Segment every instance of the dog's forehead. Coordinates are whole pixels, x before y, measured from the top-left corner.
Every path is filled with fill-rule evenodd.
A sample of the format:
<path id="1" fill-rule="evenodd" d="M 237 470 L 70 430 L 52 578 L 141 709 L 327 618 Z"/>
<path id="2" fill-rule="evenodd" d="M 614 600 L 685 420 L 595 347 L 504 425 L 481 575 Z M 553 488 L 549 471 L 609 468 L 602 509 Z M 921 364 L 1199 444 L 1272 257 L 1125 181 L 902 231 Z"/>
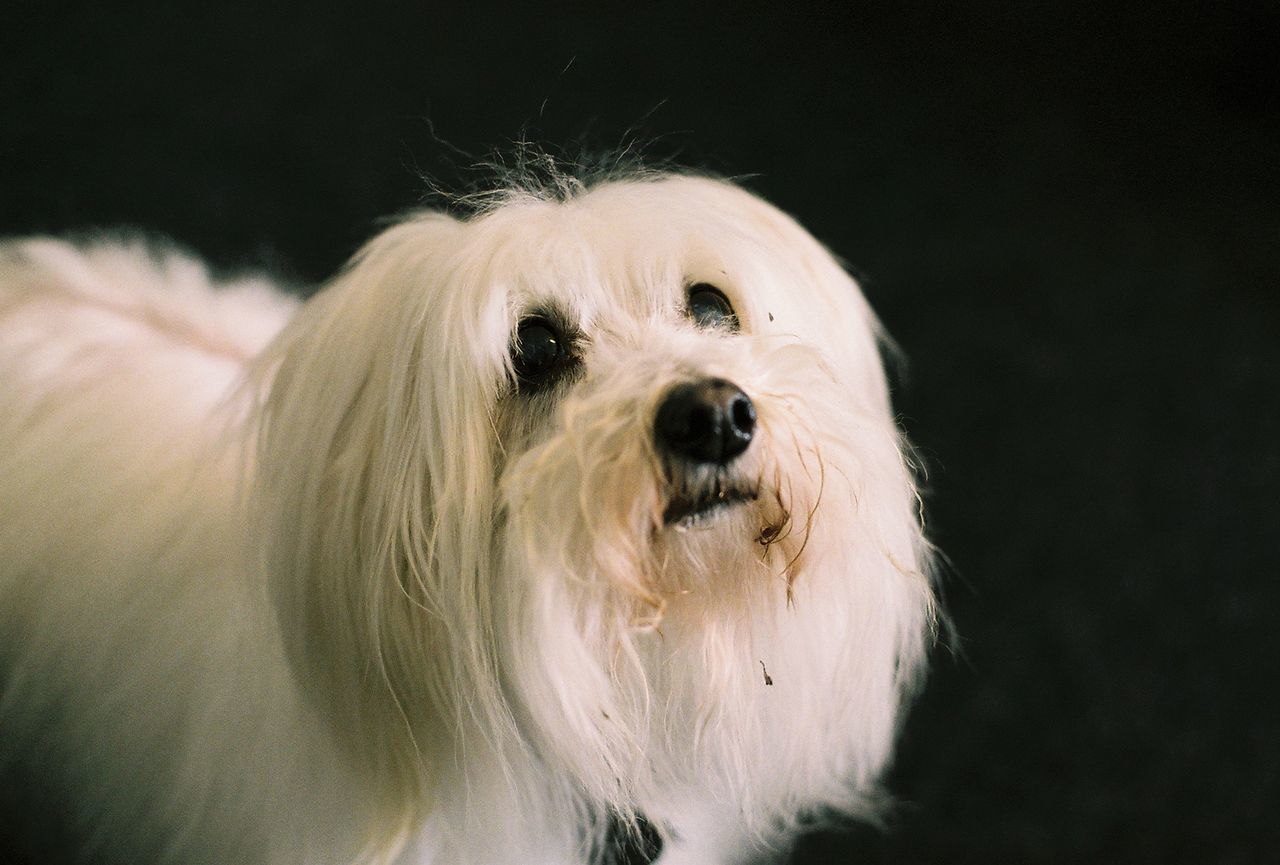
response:
<path id="1" fill-rule="evenodd" d="M 491 288 L 504 294 L 515 309 L 553 305 L 579 321 L 589 322 L 619 314 L 652 315 L 678 306 L 689 283 L 712 282 L 731 295 L 745 292 L 744 282 L 768 283 L 767 274 L 792 269 L 798 252 L 792 235 L 807 236 L 784 215 L 748 193 L 726 183 L 703 178 L 674 176 L 656 180 L 621 181 L 602 184 L 566 201 L 514 200 L 471 224 L 471 255 L 484 258 Z"/>

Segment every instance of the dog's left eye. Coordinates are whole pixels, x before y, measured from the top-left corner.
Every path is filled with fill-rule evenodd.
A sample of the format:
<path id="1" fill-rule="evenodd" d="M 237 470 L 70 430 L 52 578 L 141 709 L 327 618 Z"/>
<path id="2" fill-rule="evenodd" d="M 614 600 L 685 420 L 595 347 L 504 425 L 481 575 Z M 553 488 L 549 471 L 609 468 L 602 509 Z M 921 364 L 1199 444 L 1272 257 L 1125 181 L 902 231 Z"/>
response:
<path id="1" fill-rule="evenodd" d="M 706 283 L 699 283 L 689 287 L 687 291 L 687 314 L 699 327 L 710 328 L 722 328 L 736 332 L 739 328 L 738 319 L 728 299 L 718 288 Z"/>
<path id="2" fill-rule="evenodd" d="M 535 390 L 552 379 L 570 360 L 566 338 L 550 320 L 542 316 L 530 316 L 519 323 L 513 351 L 513 365 L 520 387 L 527 390 Z"/>

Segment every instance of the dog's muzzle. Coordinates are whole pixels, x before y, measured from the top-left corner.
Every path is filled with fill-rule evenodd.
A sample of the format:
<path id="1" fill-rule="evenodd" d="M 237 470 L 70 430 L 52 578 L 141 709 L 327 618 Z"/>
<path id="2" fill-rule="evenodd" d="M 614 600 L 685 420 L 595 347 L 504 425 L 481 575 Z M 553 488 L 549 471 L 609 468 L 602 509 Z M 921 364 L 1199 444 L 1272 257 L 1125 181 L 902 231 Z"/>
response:
<path id="1" fill-rule="evenodd" d="M 659 452 L 666 457 L 680 459 L 701 466 L 725 466 L 746 450 L 752 439 L 756 423 L 756 413 L 750 398 L 735 384 L 720 378 L 709 378 L 701 381 L 676 385 L 666 394 L 657 411 L 654 426 L 655 443 Z"/>

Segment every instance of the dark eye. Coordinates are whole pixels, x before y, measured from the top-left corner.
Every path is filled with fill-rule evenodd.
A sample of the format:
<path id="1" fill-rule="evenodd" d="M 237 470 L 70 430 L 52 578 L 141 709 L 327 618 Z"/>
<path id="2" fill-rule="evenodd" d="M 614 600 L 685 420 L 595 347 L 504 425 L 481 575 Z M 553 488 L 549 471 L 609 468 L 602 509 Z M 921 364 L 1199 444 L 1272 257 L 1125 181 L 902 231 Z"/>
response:
<path id="1" fill-rule="evenodd" d="M 513 348 L 513 366 L 521 388 L 527 390 L 535 390 L 554 379 L 570 359 L 567 341 L 559 328 L 543 316 L 530 316 L 520 322 Z"/>
<path id="2" fill-rule="evenodd" d="M 739 323 L 731 304 L 720 290 L 707 283 L 699 283 L 689 287 L 687 294 L 687 312 L 692 321 L 700 327 L 709 328 L 722 328 L 732 331 L 738 330 Z"/>

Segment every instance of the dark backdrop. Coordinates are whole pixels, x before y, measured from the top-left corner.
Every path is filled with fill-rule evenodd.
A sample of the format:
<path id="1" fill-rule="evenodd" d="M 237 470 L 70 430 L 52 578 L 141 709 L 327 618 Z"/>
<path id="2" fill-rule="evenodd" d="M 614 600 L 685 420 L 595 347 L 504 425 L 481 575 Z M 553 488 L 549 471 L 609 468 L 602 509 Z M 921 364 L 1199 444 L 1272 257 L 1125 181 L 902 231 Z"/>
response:
<path id="1" fill-rule="evenodd" d="M 1096 9 L 1058 3 L 846 4 L 808 10 L 666 2 L 625 9 L 587 3 L 545 8 L 431 4 L 340 13 L 310 3 L 237 12 L 219 5 L 47 3 L 39 9 L 0 7 L 0 233 L 54 232 L 130 224 L 167 234 L 225 268 L 264 267 L 304 283 L 324 278 L 376 227 L 376 219 L 420 200 L 422 170 L 456 183 L 457 148 L 478 153 L 522 134 L 554 144 L 616 145 L 632 130 L 661 154 L 730 174 L 755 173 L 749 185 L 789 211 L 851 263 L 911 363 L 896 384 L 898 406 L 928 465 L 931 533 L 954 564 L 944 583 L 962 655 L 940 650 L 930 686 L 910 720 L 890 786 L 902 802 L 886 831 L 854 827 L 805 840 L 798 863 L 1022 863 L 1259 862 L 1279 855 L 1280 657 L 1273 624 L 1280 595 L 1280 557 L 1275 540 L 1280 424 L 1278 153 L 1277 8 L 1269 3 Z"/>

